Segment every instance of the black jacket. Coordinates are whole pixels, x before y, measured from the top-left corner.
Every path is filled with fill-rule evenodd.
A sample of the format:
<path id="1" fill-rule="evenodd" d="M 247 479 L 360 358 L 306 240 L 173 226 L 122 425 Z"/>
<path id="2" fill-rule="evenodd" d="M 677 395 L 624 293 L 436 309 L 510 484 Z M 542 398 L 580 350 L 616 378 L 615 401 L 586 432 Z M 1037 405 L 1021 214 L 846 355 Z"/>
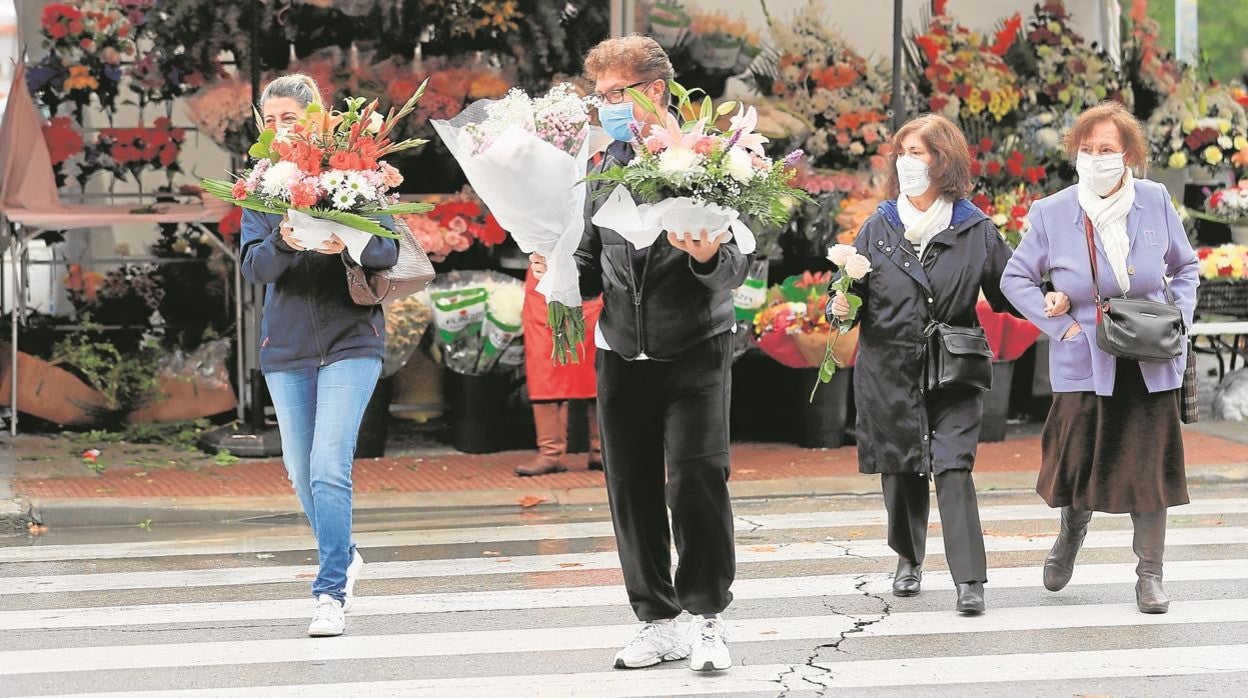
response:
<path id="1" fill-rule="evenodd" d="M 981 289 L 994 310 L 1014 312 L 1000 290 L 1000 278 L 1012 253 L 991 221 L 965 198 L 955 203 L 952 225 L 929 242 L 921 263 L 907 239 L 893 200 L 883 202 L 861 230 L 853 246 L 871 261 L 872 271 L 852 289 L 865 300 L 858 316 L 860 327 L 858 357 L 853 371 L 860 471 L 864 473 L 922 473 L 971 468 L 974 461 L 982 412 L 980 392 L 970 389 L 947 389 L 927 394 L 922 385 L 926 340 L 923 331 L 932 318 L 960 327 L 978 326 L 976 307 Z"/>
<path id="2" fill-rule="evenodd" d="M 731 293 L 745 281 L 753 255 L 743 255 L 733 239 L 721 245 L 717 256 L 704 265 L 696 262 L 690 255 L 671 246 L 663 234 L 651 247 L 639 252 L 618 233 L 595 226 L 590 221 L 602 202 L 595 194 L 603 184 L 591 182 L 587 198 L 584 236 L 575 255 L 580 275 L 580 292 L 586 300 L 602 294 L 603 308 L 598 323 L 611 349 L 630 361 L 643 354 L 653 360 L 671 360 L 705 340 L 730 330 L 736 324 Z M 632 149 L 627 143 L 614 142 L 595 172 L 632 160 Z"/>
<path id="3" fill-rule="evenodd" d="M 340 256 L 295 251 L 283 242 L 279 229 L 281 216 L 244 210 L 242 226 L 242 274 L 249 282 L 266 284 L 260 359 L 262 372 L 276 372 L 320 367 L 345 358 L 383 358 L 385 324 L 381 306 L 358 306 L 352 300 L 348 290 L 344 264 Z M 368 243 L 362 254 L 362 266 L 370 270 L 382 270 L 394 266 L 398 257 L 397 243 L 387 238 L 377 237 Z M 392 219 L 387 216 L 378 220 L 384 227 L 393 228 Z"/>

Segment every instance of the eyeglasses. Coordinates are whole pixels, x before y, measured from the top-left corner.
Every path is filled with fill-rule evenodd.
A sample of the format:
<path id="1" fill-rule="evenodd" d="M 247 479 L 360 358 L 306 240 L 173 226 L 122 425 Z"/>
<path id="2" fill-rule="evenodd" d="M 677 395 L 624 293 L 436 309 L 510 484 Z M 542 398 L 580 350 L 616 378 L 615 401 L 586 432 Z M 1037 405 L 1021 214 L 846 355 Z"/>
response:
<path id="1" fill-rule="evenodd" d="M 600 103 L 615 104 L 619 104 L 623 102 L 625 98 L 627 90 L 651 82 L 650 80 L 643 80 L 627 86 L 611 90 L 604 93 L 591 93 L 590 98 Z"/>

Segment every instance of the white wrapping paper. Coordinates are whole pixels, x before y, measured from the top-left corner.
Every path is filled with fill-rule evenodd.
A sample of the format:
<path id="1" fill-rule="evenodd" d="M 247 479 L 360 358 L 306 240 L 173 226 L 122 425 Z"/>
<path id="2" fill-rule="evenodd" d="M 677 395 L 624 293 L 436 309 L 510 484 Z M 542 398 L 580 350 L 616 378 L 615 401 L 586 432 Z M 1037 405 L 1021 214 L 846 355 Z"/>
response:
<path id="1" fill-rule="evenodd" d="M 336 222 L 322 219 L 291 209 L 287 214 L 293 237 L 303 247 L 308 250 L 316 250 L 324 246 L 335 235 L 343 242 L 350 257 L 358 264 L 362 264 L 361 257 L 364 249 L 374 236 L 370 233 L 358 230 Z"/>
<path id="2" fill-rule="evenodd" d="M 665 231 L 674 233 L 680 239 L 700 239 L 702 230 L 707 230 L 712 240 L 728 236 L 734 238 L 743 254 L 752 254 L 756 248 L 756 239 L 735 210 L 714 204 L 699 202 L 687 197 L 671 198 L 655 204 L 637 204 L 624 186 L 620 185 L 612 191 L 592 219 L 595 225 L 615 231 L 638 249 L 643 249 L 654 243 Z"/>
<path id="3" fill-rule="evenodd" d="M 585 178 L 590 154 L 590 137 L 584 138 L 578 153 L 569 154 L 517 126 L 511 127 L 498 136 L 483 153 L 474 153 L 472 139 L 461 130 L 467 125 L 486 119 L 485 105 L 490 101 L 482 100 L 471 105 L 451 121 L 433 120 L 433 126 L 460 165 L 473 189 L 500 224 L 515 239 L 522 252 L 542 254 L 547 260 L 547 271 L 535 289 L 550 302 L 559 302 L 568 307 L 578 307 L 582 304 L 574 255 L 584 233 Z"/>

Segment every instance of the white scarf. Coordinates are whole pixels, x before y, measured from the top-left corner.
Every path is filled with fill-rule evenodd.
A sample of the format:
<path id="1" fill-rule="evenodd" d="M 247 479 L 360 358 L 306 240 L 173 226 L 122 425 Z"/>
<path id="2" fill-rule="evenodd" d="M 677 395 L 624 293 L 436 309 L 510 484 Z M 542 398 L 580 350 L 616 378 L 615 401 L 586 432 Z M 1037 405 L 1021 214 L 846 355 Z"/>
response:
<path id="1" fill-rule="evenodd" d="M 1127 229 L 1127 217 L 1133 206 L 1135 197 L 1133 176 L 1130 169 L 1126 169 L 1120 190 L 1104 198 L 1097 195 L 1091 188 L 1090 184 L 1081 182 L 1078 186 L 1078 198 L 1081 206 L 1090 219 L 1102 242 L 1116 280 L 1124 294 L 1130 290 L 1130 277 L 1127 270 L 1127 261 L 1130 245 Z"/>
<path id="2" fill-rule="evenodd" d="M 898 197 L 898 212 L 905 230 L 905 236 L 908 241 L 919 244 L 919 256 L 921 257 L 929 241 L 938 233 L 950 227 L 953 213 L 953 203 L 940 197 L 925 211 L 918 210 L 907 196 L 903 194 Z"/>

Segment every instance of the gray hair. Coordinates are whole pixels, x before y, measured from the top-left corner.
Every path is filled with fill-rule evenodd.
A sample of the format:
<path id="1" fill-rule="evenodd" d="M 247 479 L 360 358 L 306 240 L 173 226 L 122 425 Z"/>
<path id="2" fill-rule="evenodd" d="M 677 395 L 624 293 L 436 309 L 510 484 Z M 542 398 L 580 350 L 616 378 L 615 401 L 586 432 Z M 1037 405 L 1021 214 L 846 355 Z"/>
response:
<path id="1" fill-rule="evenodd" d="M 305 108 L 314 103 L 319 105 L 322 101 L 319 87 L 315 81 L 307 75 L 295 73 L 282 76 L 275 79 L 268 83 L 263 92 L 260 99 L 261 108 L 271 98 L 290 98 L 297 102 L 300 106 Z"/>

